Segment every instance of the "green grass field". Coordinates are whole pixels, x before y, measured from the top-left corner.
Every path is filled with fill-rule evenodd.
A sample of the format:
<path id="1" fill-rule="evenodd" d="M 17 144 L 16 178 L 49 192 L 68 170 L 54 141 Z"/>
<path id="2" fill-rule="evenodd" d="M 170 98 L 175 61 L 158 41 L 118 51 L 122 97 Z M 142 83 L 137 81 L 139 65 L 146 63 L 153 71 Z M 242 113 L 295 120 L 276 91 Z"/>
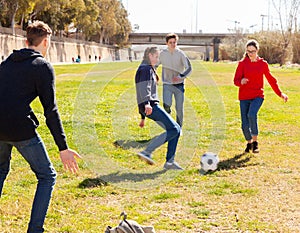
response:
<path id="1" fill-rule="evenodd" d="M 129 219 L 133 219 L 143 225 L 153 225 L 157 233 L 234 232 L 274 232 L 291 233 L 300 232 L 300 120 L 300 73 L 299 69 L 271 67 L 272 72 L 278 80 L 281 88 L 290 98 L 286 104 L 275 94 L 266 82 L 265 89 L 265 101 L 259 113 L 260 145 L 260 154 L 242 155 L 245 145 L 240 126 L 239 103 L 237 99 L 237 88 L 232 84 L 236 63 L 206 63 L 199 61 L 193 61 L 193 74 L 186 80 L 184 128 L 178 146 L 177 160 L 185 168 L 183 172 L 162 170 L 166 149 L 165 145 L 154 153 L 155 166 L 149 166 L 138 159 L 136 152 L 140 151 L 151 138 L 162 131 L 157 125 L 150 120 L 146 120 L 146 126 L 142 129 L 138 127 L 139 119 L 135 98 L 134 75 L 139 63 L 119 62 L 112 63 L 59 65 L 55 66 L 58 104 L 70 147 L 77 150 L 84 159 L 79 161 L 80 171 L 76 176 L 63 170 L 55 144 L 44 122 L 43 111 L 37 100 L 32 106 L 41 123 L 38 130 L 45 142 L 51 158 L 58 173 L 58 177 L 45 224 L 45 232 L 96 233 L 104 232 L 107 225 L 115 226 L 120 222 L 120 212 L 126 211 Z M 6 181 L 0 201 L 0 233 L 25 233 L 27 226 L 33 197 L 36 185 L 36 180 L 28 165 L 18 153 L 14 150 L 11 167 L 11 171 Z M 201 155 L 208 150 L 218 153 L 220 160 L 219 169 L 213 173 L 205 175 L 199 173 Z M 161 97 L 161 83 L 159 89 Z"/>

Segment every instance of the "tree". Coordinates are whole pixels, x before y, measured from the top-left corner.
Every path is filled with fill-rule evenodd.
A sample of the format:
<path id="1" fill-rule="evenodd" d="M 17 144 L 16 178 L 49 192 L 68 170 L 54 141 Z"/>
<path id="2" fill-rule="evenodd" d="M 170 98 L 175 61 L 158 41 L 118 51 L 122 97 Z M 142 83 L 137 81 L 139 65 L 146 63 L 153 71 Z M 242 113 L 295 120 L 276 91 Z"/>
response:
<path id="1" fill-rule="evenodd" d="M 280 24 L 281 38 L 281 45 L 283 53 L 280 60 L 280 65 L 282 66 L 286 61 L 287 56 L 288 58 L 288 49 L 291 43 L 293 35 L 293 31 L 295 19 L 296 19 L 299 11 L 300 1 L 300 0 L 272 0 L 273 4 L 274 7 L 278 15 Z"/>
<path id="2" fill-rule="evenodd" d="M 0 26 L 5 26 L 6 24 L 6 19 L 5 21 L 7 11 L 8 11 L 7 5 L 5 0 L 0 0 Z"/>
<path id="3" fill-rule="evenodd" d="M 76 36 L 77 35 L 83 36 L 86 40 L 91 40 L 97 37 L 97 42 L 109 44 L 116 43 L 123 46 L 126 42 L 131 31 L 131 27 L 128 18 L 128 14 L 120 1 L 116 0 L 0 0 L 0 26 L 15 28 L 15 22 L 17 22 L 23 30 L 31 22 L 35 20 L 41 20 L 47 23 L 52 29 L 54 35 L 69 36 L 68 31 L 70 25 L 74 25 L 77 30 Z"/>
<path id="4" fill-rule="evenodd" d="M 116 8 L 116 12 L 115 14 L 119 17 L 116 17 L 117 28 L 117 32 L 116 33 L 113 37 L 113 43 L 117 44 L 121 47 L 125 46 L 128 40 L 129 34 L 132 30 L 131 25 L 128 19 L 128 14 L 124 7 L 120 5 L 120 6 Z"/>
<path id="5" fill-rule="evenodd" d="M 100 28 L 100 26 L 98 22 L 97 23 L 97 18 L 99 14 L 99 9 L 95 2 L 95 0 L 84 0 L 83 4 L 81 4 L 78 10 L 78 13 L 74 19 L 74 25 L 78 32 L 82 33 L 84 35 L 86 40 L 90 40 L 92 36 L 96 34 L 96 33 Z"/>
<path id="6" fill-rule="evenodd" d="M 2 0 L 1 3 L 1 25 L 3 25 L 5 27 L 10 27 L 14 30 L 15 20 L 15 16 L 18 9 L 19 1 L 17 0 L 4 1 Z M 3 16 L 3 20 L 2 18 Z M 14 31 L 12 32 L 14 33 Z"/>
<path id="7" fill-rule="evenodd" d="M 99 43 L 103 43 L 109 44 L 109 38 L 116 34 L 117 28 L 117 24 L 116 17 L 115 13 L 118 6 L 119 1 L 115 0 L 98 0 L 97 4 L 99 8 L 99 15 L 97 20 L 99 23 L 100 27 L 100 31 L 98 32 L 99 38 Z"/>
<path id="8" fill-rule="evenodd" d="M 15 17 L 15 21 L 19 24 L 21 29 L 24 29 L 24 24 L 27 23 L 29 18 L 29 14 L 32 12 L 34 4 L 34 1 L 26 0 L 20 0 L 18 10 Z"/>
<path id="9" fill-rule="evenodd" d="M 260 47 L 259 52 L 259 56 L 263 58 L 269 62 L 267 63 L 276 64 L 280 64 L 281 60 L 281 59 L 284 55 L 284 51 L 281 49 L 282 45 L 281 46 L 282 43 L 280 34 L 282 34 L 278 31 L 263 31 L 265 32 L 256 33 L 252 35 L 251 34 L 251 39 L 255 39 L 260 42 L 259 43 Z"/>
<path id="10" fill-rule="evenodd" d="M 77 13 L 77 9 L 80 5 L 81 1 L 69 0 L 52 0 L 50 5 L 44 1 L 38 1 L 35 6 L 34 11 L 34 12 L 31 16 L 31 20 L 38 19 L 43 21 L 49 24 L 49 25 L 52 29 L 54 35 L 61 35 L 60 31 L 61 32 L 64 31 L 67 27 L 74 19 Z"/>
<path id="11" fill-rule="evenodd" d="M 297 31 L 294 35 L 293 40 L 293 58 L 292 62 L 294 63 L 298 63 L 299 65 L 300 61 L 300 33 L 298 32 Z"/>

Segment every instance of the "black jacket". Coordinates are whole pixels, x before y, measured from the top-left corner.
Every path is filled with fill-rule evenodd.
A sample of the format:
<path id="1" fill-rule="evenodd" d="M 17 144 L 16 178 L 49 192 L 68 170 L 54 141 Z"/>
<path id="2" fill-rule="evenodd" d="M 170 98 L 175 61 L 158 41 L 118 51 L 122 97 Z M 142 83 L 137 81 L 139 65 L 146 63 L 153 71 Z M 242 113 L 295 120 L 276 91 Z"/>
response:
<path id="1" fill-rule="evenodd" d="M 0 64 L 0 141 L 21 141 L 30 139 L 37 135 L 36 128 L 38 127 L 39 123 L 30 106 L 31 102 L 38 96 L 43 107 L 47 125 L 60 151 L 68 148 L 67 147 L 66 139 L 56 104 L 55 95 L 54 70 L 50 63 L 46 61 L 40 53 L 30 49 L 23 49 L 19 50 L 14 50 L 12 54 L 4 61 Z"/>

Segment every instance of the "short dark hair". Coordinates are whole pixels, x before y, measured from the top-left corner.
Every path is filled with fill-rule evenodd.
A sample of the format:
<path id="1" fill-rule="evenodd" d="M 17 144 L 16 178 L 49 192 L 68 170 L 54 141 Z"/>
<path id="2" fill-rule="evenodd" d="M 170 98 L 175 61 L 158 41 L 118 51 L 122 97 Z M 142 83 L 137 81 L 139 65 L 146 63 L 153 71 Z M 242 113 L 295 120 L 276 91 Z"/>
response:
<path id="1" fill-rule="evenodd" d="M 47 36 L 52 34 L 52 31 L 50 27 L 45 23 L 41 21 L 34 21 L 33 23 L 28 25 L 26 29 L 26 35 L 29 47 L 30 46 L 38 46 L 42 41 Z"/>
<path id="2" fill-rule="evenodd" d="M 171 39 L 176 39 L 177 42 L 179 38 L 177 34 L 173 33 L 169 33 L 168 35 L 167 33 L 165 40 L 166 38 L 166 42 L 167 42 Z"/>
<path id="3" fill-rule="evenodd" d="M 247 44 L 246 42 L 246 47 L 250 46 L 254 46 L 258 51 L 259 49 L 259 44 L 256 40 L 252 39 L 250 40 L 248 40 Z"/>

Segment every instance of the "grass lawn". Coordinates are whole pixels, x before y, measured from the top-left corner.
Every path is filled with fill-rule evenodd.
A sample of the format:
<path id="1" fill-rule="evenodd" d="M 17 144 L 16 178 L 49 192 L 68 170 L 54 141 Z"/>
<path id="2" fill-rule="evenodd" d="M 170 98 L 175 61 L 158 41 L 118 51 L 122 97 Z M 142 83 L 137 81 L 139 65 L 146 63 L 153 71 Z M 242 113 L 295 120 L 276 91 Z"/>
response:
<path id="1" fill-rule="evenodd" d="M 300 232 L 300 162 L 299 158 L 300 142 L 300 69 L 271 67 L 271 71 L 277 78 L 281 88 L 290 98 L 286 104 L 273 92 L 267 82 L 265 86 L 265 100 L 259 114 L 259 138 L 260 154 L 242 154 L 246 144 L 240 128 L 239 103 L 237 99 L 238 88 L 233 85 L 233 79 L 236 63 L 216 63 L 192 61 L 193 73 L 186 81 L 184 126 L 177 150 L 177 160 L 186 170 L 165 172 L 162 168 L 165 160 L 166 144 L 154 152 L 155 166 L 150 166 L 139 160 L 135 153 L 143 149 L 150 139 L 163 130 L 150 120 L 146 120 L 146 126 L 142 129 L 138 127 L 140 117 L 137 110 L 135 94 L 134 77 L 139 62 L 124 62 L 89 64 L 59 65 L 55 66 L 56 76 L 57 100 L 70 147 L 77 150 L 83 157 L 79 162 L 80 172 L 74 175 L 64 171 L 57 149 L 44 121 L 42 107 L 36 100 L 32 106 L 41 124 L 38 130 L 45 142 L 51 158 L 58 173 L 58 177 L 45 224 L 45 232 L 54 233 L 102 233 L 108 225 L 115 226 L 120 222 L 120 212 L 126 211 L 129 218 L 143 225 L 153 225 L 157 233 L 234 232 L 274 232 L 291 233 Z M 6 181 L 0 201 L 0 233 L 24 233 L 27 227 L 33 197 L 36 185 L 36 180 L 28 165 L 14 149 L 11 164 L 11 171 Z M 212 151 L 218 153 L 220 160 L 218 171 L 204 175 L 199 174 L 200 156 L 207 151 Z M 161 82 L 158 88 L 161 96 Z"/>

